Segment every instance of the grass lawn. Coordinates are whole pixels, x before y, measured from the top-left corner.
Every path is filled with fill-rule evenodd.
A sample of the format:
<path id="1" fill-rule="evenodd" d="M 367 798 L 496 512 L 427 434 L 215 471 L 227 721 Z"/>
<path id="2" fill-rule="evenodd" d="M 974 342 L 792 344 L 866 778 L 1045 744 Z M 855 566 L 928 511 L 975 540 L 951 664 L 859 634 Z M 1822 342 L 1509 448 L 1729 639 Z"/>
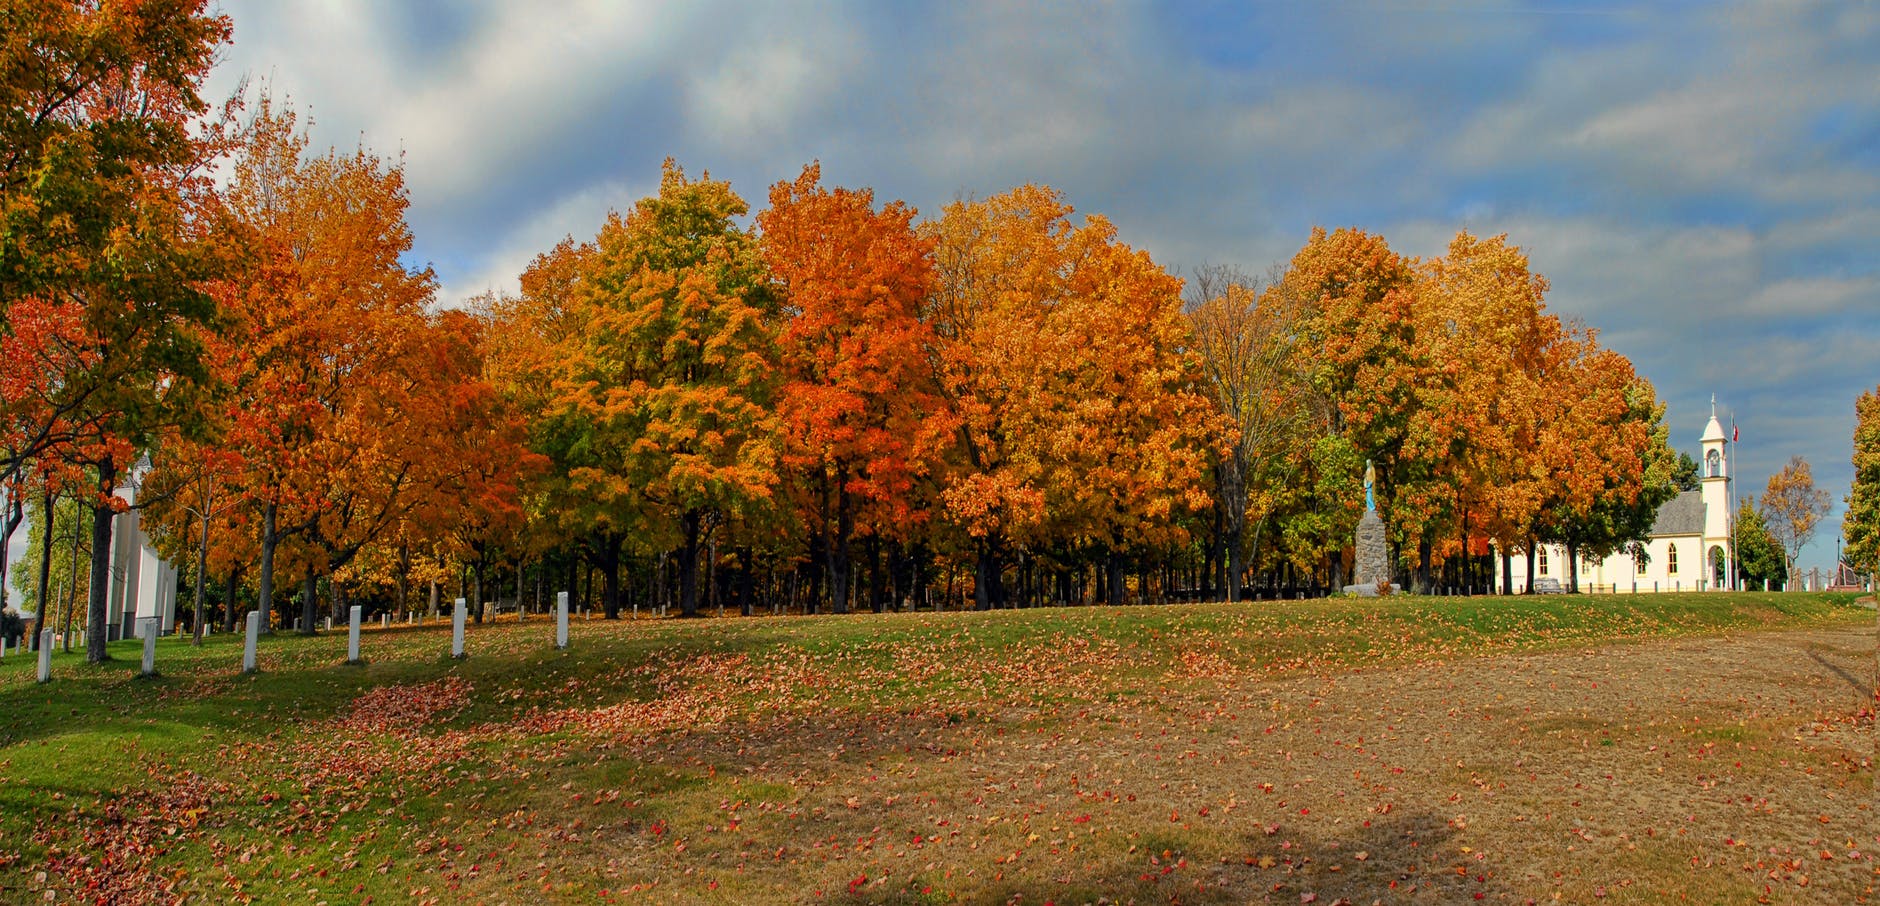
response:
<path id="1" fill-rule="evenodd" d="M 471 627 L 468 660 L 449 660 L 449 625 L 366 631 L 362 666 L 344 665 L 346 634 L 263 637 L 258 675 L 240 675 L 241 637 L 160 641 L 157 678 L 138 677 L 140 642 L 117 643 L 106 666 L 57 654 L 52 684 L 36 685 L 29 656 L 0 660 L 0 902 L 534 902 L 1235 903 L 1432 902 L 1873 902 L 1879 836 L 1872 768 L 1875 615 L 1844 594 L 1709 594 L 1352 600 L 924 614 L 574 622 L 571 649 L 554 651 L 550 620 Z"/>

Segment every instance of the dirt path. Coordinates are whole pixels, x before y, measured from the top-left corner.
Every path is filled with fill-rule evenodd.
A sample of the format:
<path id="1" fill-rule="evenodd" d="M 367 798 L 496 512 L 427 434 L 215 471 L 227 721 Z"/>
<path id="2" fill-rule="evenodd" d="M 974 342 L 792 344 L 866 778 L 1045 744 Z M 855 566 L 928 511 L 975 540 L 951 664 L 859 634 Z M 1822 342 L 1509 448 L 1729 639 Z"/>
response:
<path id="1" fill-rule="evenodd" d="M 1871 707 L 1876 635 L 1867 628 L 1746 635 L 1365 669 L 1332 675 L 1170 676 L 1167 686 L 1188 691 L 965 720 L 888 712 L 683 731 L 618 749 L 637 766 L 709 775 L 694 795 L 673 786 L 656 792 L 659 821 L 582 813 L 569 816 L 583 843 L 542 845 L 554 873 L 658 901 L 1365 903 L 1535 902 L 1706 903 L 1876 903 L 1876 821 Z M 619 774 L 596 764 L 569 778 L 577 791 Z M 501 901 L 522 892 L 491 875 L 481 894 Z M 550 824 L 542 839 L 565 841 L 567 828 Z M 526 871 L 508 883 L 539 881 Z"/>

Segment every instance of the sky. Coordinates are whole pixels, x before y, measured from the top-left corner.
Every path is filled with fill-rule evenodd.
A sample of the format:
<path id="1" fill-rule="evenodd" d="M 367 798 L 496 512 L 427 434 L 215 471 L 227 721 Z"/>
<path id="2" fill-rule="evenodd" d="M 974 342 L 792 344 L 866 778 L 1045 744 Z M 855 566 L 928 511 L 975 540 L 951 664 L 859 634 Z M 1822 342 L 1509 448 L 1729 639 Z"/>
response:
<path id="1" fill-rule="evenodd" d="M 1735 493 L 1754 496 L 1791 455 L 1805 456 L 1835 504 L 1801 563 L 1831 565 L 1849 481 L 1854 398 L 1880 380 L 1880 2 L 1525 3 L 1513 2 L 1125 3 L 765 3 L 458 0 L 221 0 L 235 33 L 207 87 L 211 99 L 264 84 L 310 119 L 314 145 L 402 157 L 410 190 L 414 265 L 435 268 L 444 305 L 490 290 L 513 291 L 527 262 L 565 237 L 592 238 L 606 215 L 656 190 L 662 159 L 727 180 L 754 206 L 809 161 L 821 161 L 825 184 L 870 188 L 936 216 L 944 203 L 1032 182 L 1055 186 L 1081 212 L 1107 215 L 1124 239 L 1178 274 L 1211 262 L 1262 272 L 1296 252 L 1316 224 L 1380 232 L 1400 253 L 1437 256 L 1457 230 L 1507 235 L 1550 282 L 1549 309 L 1585 322 L 1657 387 L 1675 445 L 1694 454 L 1712 403 L 1740 426 Z"/>

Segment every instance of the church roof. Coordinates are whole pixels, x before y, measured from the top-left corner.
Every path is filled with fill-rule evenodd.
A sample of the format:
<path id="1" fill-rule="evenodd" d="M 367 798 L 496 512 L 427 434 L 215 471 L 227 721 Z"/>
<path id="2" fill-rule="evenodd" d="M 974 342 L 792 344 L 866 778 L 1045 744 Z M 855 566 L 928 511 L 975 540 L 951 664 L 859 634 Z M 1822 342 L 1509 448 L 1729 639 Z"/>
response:
<path id="1" fill-rule="evenodd" d="M 1656 514 L 1652 532 L 1652 536 L 1679 535 L 1697 535 L 1703 532 L 1705 520 L 1705 507 L 1700 490 L 1682 492 L 1662 505 Z"/>

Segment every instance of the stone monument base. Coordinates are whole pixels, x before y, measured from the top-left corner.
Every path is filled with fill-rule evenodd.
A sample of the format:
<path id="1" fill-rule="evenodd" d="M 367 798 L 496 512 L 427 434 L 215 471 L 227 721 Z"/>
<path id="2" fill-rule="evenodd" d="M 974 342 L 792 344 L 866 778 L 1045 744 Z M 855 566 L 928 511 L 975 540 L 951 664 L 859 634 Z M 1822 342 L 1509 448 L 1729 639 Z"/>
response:
<path id="1" fill-rule="evenodd" d="M 1367 509 L 1359 522 L 1356 533 L 1353 584 L 1344 586 L 1344 593 L 1368 597 L 1377 595 L 1379 582 L 1387 581 L 1390 573 L 1385 525 L 1374 509 Z M 1392 594 L 1401 592 L 1401 587 L 1394 584 L 1390 586 Z"/>
<path id="2" fill-rule="evenodd" d="M 1368 584 L 1356 584 L 1344 586 L 1342 590 L 1345 594 L 1361 597 L 1373 597 L 1378 596 L 1378 587 L 1375 582 Z M 1391 595 L 1402 594 L 1402 585 L 1393 583 L 1389 586 Z"/>

